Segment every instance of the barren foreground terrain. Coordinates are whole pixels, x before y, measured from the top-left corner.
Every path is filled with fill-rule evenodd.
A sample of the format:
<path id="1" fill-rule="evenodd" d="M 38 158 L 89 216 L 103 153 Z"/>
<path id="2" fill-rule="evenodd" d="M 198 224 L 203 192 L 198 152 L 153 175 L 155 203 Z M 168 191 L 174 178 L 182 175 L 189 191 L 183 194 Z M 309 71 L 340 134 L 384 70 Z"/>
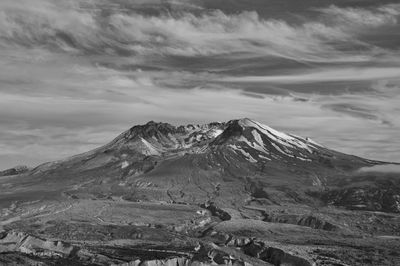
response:
<path id="1" fill-rule="evenodd" d="M 63 160 L 44 164 L 22 172 L 6 171 L 0 178 L 0 265 L 300 265 L 400 265 L 400 179 L 396 173 L 365 171 L 388 163 L 369 160 L 333 151 L 309 139 L 283 133 L 249 119 L 242 119 L 227 122 L 175 127 L 168 124 L 151 122 L 145 125 L 133 127 L 108 144 L 95 150 Z"/>

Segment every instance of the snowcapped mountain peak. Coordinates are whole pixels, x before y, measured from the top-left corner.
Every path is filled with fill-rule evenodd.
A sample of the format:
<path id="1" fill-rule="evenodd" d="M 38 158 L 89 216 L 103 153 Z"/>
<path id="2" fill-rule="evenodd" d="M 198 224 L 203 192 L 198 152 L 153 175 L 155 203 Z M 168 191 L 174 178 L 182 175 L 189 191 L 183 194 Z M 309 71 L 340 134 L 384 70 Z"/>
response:
<path id="1" fill-rule="evenodd" d="M 256 123 L 257 122 L 249 118 L 243 118 L 238 120 L 237 120 L 240 125 L 245 127 L 250 126 L 254 126 L 252 125 Z"/>
<path id="2" fill-rule="evenodd" d="M 328 149 L 307 138 L 281 132 L 248 118 L 233 120 L 226 123 L 212 123 L 201 125 L 174 126 L 167 123 L 158 123 L 151 121 L 143 125 L 134 126 L 120 135 L 109 143 L 97 149 L 50 164 L 38 167 L 35 172 L 43 172 L 64 165 L 70 165 L 85 162 L 84 167 L 90 168 L 116 165 L 115 168 L 140 173 L 154 166 L 155 161 L 189 157 L 191 159 L 195 158 L 215 166 L 225 163 L 229 165 L 242 164 L 244 168 L 267 163 L 291 165 L 302 165 L 302 167 L 314 167 L 347 169 L 356 169 L 360 166 L 370 165 L 374 162 Z M 135 164 L 131 162 L 142 162 Z"/>
<path id="3" fill-rule="evenodd" d="M 266 135 L 270 135 L 271 134 L 278 138 L 283 139 L 281 140 L 293 141 L 295 138 L 287 134 L 276 130 L 266 125 L 260 123 L 256 121 L 252 120 L 248 118 L 243 118 L 245 119 L 241 119 L 237 122 L 244 128 L 246 128 L 250 127 L 254 128 L 263 133 Z"/>
<path id="4" fill-rule="evenodd" d="M 97 149 L 67 159 L 55 164 L 53 168 L 60 164 L 68 164 L 84 160 L 90 163 L 91 167 L 99 167 L 107 163 L 117 163 L 119 169 L 132 169 L 131 162 L 143 160 L 143 164 L 136 165 L 135 171 L 140 171 L 151 166 L 151 162 L 171 158 L 179 158 L 183 156 L 203 156 L 204 160 L 209 160 L 215 164 L 222 163 L 225 159 L 230 164 L 242 163 L 252 165 L 264 164 L 268 162 L 298 165 L 316 165 L 323 167 L 353 168 L 359 165 L 367 165 L 372 162 L 356 157 L 344 154 L 326 148 L 307 138 L 281 132 L 249 118 L 244 118 L 222 123 L 217 122 L 201 125 L 192 124 L 179 126 L 175 126 L 167 123 L 159 123 L 151 121 L 145 124 L 134 126 L 120 135 L 111 142 Z"/>
<path id="5" fill-rule="evenodd" d="M 309 162 L 321 159 L 321 156 L 328 156 L 333 157 L 334 152 L 327 149 L 308 138 L 305 138 L 294 135 L 281 132 L 249 118 L 228 121 L 226 128 L 223 133 L 218 136 L 211 144 L 217 146 L 225 145 L 239 155 L 244 155 L 251 162 L 259 161 L 282 160 L 291 160 Z"/>

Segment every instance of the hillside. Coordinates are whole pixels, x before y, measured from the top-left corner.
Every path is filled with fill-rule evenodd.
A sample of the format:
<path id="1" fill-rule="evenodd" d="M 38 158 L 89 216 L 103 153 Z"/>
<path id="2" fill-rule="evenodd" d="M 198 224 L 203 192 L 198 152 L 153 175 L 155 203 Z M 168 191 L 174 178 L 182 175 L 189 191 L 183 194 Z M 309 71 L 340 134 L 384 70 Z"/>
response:
<path id="1" fill-rule="evenodd" d="M 400 221 L 400 182 L 396 173 L 382 173 L 359 170 L 388 163 L 366 159 L 334 151 L 310 139 L 278 131 L 251 119 L 244 118 L 223 123 L 217 122 L 204 125 L 175 126 L 165 123 L 150 122 L 144 125 L 134 126 L 107 144 L 94 150 L 58 161 L 46 163 L 26 172 L 0 178 L 0 208 L 1 213 L 0 262 L 6 265 L 17 260 L 23 265 L 55 265 L 208 265 L 212 263 L 227 265 L 348 265 L 393 265 L 400 263 L 398 254 Z"/>

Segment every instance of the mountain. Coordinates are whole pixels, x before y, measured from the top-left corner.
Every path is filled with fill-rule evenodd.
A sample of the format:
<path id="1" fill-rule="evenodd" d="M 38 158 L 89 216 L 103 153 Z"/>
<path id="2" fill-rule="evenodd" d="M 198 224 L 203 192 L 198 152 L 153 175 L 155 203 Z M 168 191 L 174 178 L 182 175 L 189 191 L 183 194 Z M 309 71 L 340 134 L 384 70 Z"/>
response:
<path id="1" fill-rule="evenodd" d="M 189 157 L 204 158 L 210 164 L 220 163 L 224 161 L 235 160 L 248 165 L 244 169 L 253 168 L 255 164 L 280 164 L 291 167 L 300 164 L 307 168 L 328 168 L 343 171 L 357 169 L 364 166 L 372 166 L 381 162 L 368 160 L 340 153 L 326 148 L 310 139 L 283 133 L 249 119 L 233 120 L 226 123 L 212 123 L 204 125 L 190 125 L 175 127 L 166 123 L 156 123 L 152 121 L 147 124 L 133 127 L 119 136 L 109 143 L 95 150 L 69 158 L 63 161 L 48 163 L 40 166 L 33 170 L 33 173 L 42 173 L 52 169 L 72 168 L 76 170 L 80 169 L 85 170 L 101 167 L 126 169 L 135 170 L 137 174 L 146 172 L 150 169 L 138 167 L 149 161 L 148 167 L 153 168 L 156 163 L 174 158 Z"/>
<path id="2" fill-rule="evenodd" d="M 359 170 L 388 163 L 366 159 L 334 151 L 310 139 L 281 132 L 253 120 L 246 118 L 200 125 L 175 126 L 165 123 L 152 122 L 132 127 L 107 144 L 94 150 L 58 161 L 46 163 L 16 176 L 0 178 L 0 200 L 1 216 L 0 225 L 5 230 L 0 235 L 0 262 L 6 264 L 17 259 L 29 266 L 38 262 L 71 265 L 104 265 L 130 263 L 125 265 L 193 265 L 226 264 L 233 265 L 387 265 L 400 263 L 396 249 L 399 245 L 400 219 L 400 180 L 395 173 L 381 173 Z"/>

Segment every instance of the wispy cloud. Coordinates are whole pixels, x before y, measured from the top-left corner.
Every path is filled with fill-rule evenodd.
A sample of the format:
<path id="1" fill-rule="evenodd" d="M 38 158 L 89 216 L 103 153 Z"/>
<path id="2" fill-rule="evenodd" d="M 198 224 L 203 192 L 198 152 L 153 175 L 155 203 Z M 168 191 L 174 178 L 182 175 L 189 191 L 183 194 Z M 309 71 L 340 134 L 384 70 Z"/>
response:
<path id="1" fill-rule="evenodd" d="M 349 7 L 347 8 L 340 8 L 336 6 L 332 5 L 326 8 L 321 8 L 317 10 L 321 12 L 325 15 L 326 19 L 334 23 L 338 26 L 345 30 L 353 30 L 361 27 L 365 29 L 367 27 L 376 27 L 397 25 L 400 14 L 400 4 L 390 4 L 382 6 L 379 7 L 366 9 Z"/>
<path id="2" fill-rule="evenodd" d="M 40 45 L 68 52 L 116 55 L 161 54 L 187 56 L 200 56 L 233 53 L 246 53 L 259 55 L 284 57 L 296 60 L 317 61 L 355 61 L 366 60 L 375 50 L 356 38 L 359 33 L 351 30 L 360 31 L 360 27 L 367 29 L 372 26 L 376 27 L 397 24 L 398 5 L 385 6 L 375 10 L 340 8 L 333 6 L 318 11 L 323 15 L 313 21 L 300 22 L 295 24 L 281 20 L 260 18 L 256 11 L 245 11 L 238 14 L 227 15 L 218 10 L 195 14 L 186 12 L 173 16 L 168 14 L 157 16 L 144 15 L 133 12 L 111 12 L 107 15 L 99 9 L 82 9 L 82 2 L 38 0 L 37 5 L 33 7 L 24 1 L 7 1 L 0 3 L 2 10 L 0 17 L 0 35 L 3 39 L 2 44 L 16 44 L 24 46 L 33 46 Z M 364 53 L 352 53 L 342 47 L 355 46 L 367 51 Z"/>
<path id="3" fill-rule="evenodd" d="M 315 82 L 338 81 L 358 81 L 386 79 L 391 79 L 396 80 L 400 79 L 400 67 L 383 67 L 379 68 L 375 67 L 361 67 L 357 68 L 351 67 L 347 68 L 320 70 L 313 71 L 308 73 L 304 73 L 280 76 L 281 75 L 273 76 L 253 76 L 231 77 L 225 77 L 220 79 L 219 81 L 230 82 L 265 82 L 289 84 L 292 83 L 308 83 Z"/>

